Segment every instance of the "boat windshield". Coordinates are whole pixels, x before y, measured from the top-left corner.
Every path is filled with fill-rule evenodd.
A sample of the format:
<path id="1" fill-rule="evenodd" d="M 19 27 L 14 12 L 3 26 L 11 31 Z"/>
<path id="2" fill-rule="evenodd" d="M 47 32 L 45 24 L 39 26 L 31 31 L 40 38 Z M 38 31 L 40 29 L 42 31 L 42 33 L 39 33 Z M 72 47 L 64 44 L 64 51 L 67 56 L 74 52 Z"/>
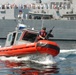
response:
<path id="1" fill-rule="evenodd" d="M 37 34 L 32 33 L 28 33 L 24 35 L 22 39 L 22 40 L 31 41 L 29 42 L 34 42 L 37 36 Z"/>
<path id="2" fill-rule="evenodd" d="M 17 39 L 18 41 L 22 33 L 20 31 L 17 35 L 16 41 Z"/>

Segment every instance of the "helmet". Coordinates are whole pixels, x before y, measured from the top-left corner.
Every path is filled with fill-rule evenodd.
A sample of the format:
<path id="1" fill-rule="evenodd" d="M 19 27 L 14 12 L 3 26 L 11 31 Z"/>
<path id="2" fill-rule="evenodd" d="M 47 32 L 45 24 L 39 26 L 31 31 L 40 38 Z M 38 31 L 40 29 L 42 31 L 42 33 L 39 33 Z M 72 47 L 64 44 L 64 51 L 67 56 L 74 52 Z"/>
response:
<path id="1" fill-rule="evenodd" d="M 46 30 L 46 27 L 41 28 L 44 30 Z"/>
<path id="2" fill-rule="evenodd" d="M 22 10 L 19 10 L 19 12 L 22 12 Z"/>

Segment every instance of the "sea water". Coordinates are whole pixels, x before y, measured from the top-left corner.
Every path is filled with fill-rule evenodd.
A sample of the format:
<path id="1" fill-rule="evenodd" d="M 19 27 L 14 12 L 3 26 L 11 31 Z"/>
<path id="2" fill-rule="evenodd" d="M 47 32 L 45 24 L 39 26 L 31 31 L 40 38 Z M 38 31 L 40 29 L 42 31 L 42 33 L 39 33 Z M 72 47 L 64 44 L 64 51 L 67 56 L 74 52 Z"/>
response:
<path id="1" fill-rule="evenodd" d="M 42 57 L 44 58 L 40 59 L 37 59 L 40 61 L 35 60 L 37 61 L 34 60 L 30 61 L 29 58 L 31 57 L 31 59 L 34 58 L 32 59 L 36 58 L 36 55 L 30 55 L 32 56 L 28 55 L 28 56 L 21 58 L 16 57 L 18 56 L 10 57 L 3 57 L 5 56 L 0 57 L 0 75 L 76 75 L 76 41 L 54 41 L 57 42 L 60 47 L 60 54 L 51 61 L 50 59 L 52 59 L 52 57 L 46 55 Z M 5 41 L 4 39 L 0 39 L 0 44 L 3 48 Z M 48 64 L 49 62 L 50 60 L 52 63 L 53 64 Z M 42 58 L 39 56 L 37 56 L 37 58 Z M 43 60 L 46 59 L 46 61 Z M 45 64 L 42 63 L 45 62 Z M 44 57 L 47 56 L 46 58 Z"/>

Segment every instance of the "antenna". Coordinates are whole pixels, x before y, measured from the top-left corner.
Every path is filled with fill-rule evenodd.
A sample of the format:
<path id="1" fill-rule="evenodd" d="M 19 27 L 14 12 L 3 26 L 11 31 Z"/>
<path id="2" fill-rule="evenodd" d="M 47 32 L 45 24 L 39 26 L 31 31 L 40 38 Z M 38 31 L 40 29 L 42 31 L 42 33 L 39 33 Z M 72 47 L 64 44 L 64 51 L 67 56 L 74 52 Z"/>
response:
<path id="1" fill-rule="evenodd" d="M 44 22 L 43 16 L 44 16 L 43 14 L 42 19 L 42 23 L 41 30 L 43 28 Z"/>

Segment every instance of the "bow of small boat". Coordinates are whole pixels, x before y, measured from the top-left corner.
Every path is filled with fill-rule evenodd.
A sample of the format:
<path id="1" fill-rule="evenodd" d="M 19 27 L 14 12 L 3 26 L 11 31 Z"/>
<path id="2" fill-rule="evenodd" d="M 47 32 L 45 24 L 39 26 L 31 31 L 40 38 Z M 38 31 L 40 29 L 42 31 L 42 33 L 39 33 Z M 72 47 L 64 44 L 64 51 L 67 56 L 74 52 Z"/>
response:
<path id="1" fill-rule="evenodd" d="M 37 48 L 38 52 L 42 53 L 46 53 L 52 55 L 53 56 L 57 56 L 59 54 L 60 50 L 60 49 L 56 42 L 45 40 L 40 40 L 37 44 Z"/>

